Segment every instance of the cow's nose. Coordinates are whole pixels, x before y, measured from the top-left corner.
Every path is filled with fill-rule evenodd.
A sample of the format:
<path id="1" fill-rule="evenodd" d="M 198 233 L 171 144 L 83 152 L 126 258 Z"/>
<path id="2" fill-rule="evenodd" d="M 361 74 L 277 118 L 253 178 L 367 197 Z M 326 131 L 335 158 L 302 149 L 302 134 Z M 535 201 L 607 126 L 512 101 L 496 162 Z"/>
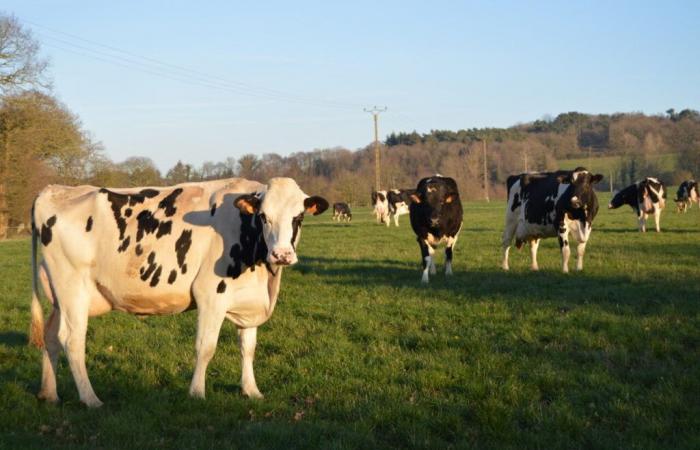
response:
<path id="1" fill-rule="evenodd" d="M 439 218 L 431 218 L 431 225 L 434 226 L 438 226 L 439 224 Z"/>
<path id="2" fill-rule="evenodd" d="M 612 203 L 609 203 L 608 205 L 608 209 L 612 209 L 613 207 Z"/>
<path id="3" fill-rule="evenodd" d="M 293 264 L 297 262 L 297 258 L 295 253 L 293 249 L 287 248 L 280 249 L 274 249 L 271 254 L 272 263 L 279 265 L 289 265 Z"/>

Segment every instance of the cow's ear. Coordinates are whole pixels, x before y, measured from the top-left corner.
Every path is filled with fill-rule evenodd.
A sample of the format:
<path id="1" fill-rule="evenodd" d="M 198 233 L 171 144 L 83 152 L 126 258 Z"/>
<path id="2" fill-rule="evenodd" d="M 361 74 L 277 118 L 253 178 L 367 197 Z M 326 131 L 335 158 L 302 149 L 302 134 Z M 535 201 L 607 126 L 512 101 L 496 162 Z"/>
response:
<path id="1" fill-rule="evenodd" d="M 415 194 L 411 194 L 410 197 L 413 202 L 419 204 L 421 203 L 421 201 L 418 195 L 414 193 Z"/>
<path id="2" fill-rule="evenodd" d="M 318 215 L 322 213 L 327 209 L 329 205 L 327 201 L 323 198 L 318 196 L 309 196 L 304 201 L 305 213 L 313 214 L 314 215 Z"/>
<path id="3" fill-rule="evenodd" d="M 454 199 L 455 201 L 456 195 L 453 193 L 449 193 L 445 198 L 445 203 L 449 203 L 448 204 L 453 202 Z"/>
<path id="4" fill-rule="evenodd" d="M 260 206 L 261 201 L 258 197 L 252 194 L 240 195 L 235 201 L 234 199 L 234 206 L 239 209 L 242 213 L 246 214 L 251 215 L 257 212 Z"/>
<path id="5" fill-rule="evenodd" d="M 572 183 L 572 176 L 569 174 L 565 174 L 563 175 L 559 175 L 557 176 L 557 180 L 559 183 L 570 184 Z"/>
<path id="6" fill-rule="evenodd" d="M 595 184 L 600 182 L 603 178 L 603 175 L 601 174 L 596 174 L 591 176 L 591 184 Z"/>

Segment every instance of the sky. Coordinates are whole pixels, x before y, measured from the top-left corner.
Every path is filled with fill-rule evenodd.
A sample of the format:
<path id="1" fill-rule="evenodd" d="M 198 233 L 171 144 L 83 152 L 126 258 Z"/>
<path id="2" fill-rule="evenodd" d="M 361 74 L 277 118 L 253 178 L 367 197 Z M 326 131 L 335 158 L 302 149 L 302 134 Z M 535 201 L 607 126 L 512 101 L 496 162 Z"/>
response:
<path id="1" fill-rule="evenodd" d="M 356 150 L 373 141 L 372 117 L 363 108 L 388 107 L 380 116 L 380 140 L 391 132 L 509 126 L 571 111 L 591 113 L 640 112 L 657 115 L 669 109 L 700 108 L 700 1 L 593 1 L 567 2 L 491 1 L 355 1 L 233 2 L 129 1 L 114 2 L 5 0 L 0 7 L 1 12 L 14 15 L 33 32 L 49 61 L 54 94 L 80 118 L 84 127 L 116 163 L 132 156 L 149 156 L 164 173 L 179 160 L 199 166 L 203 161 L 219 161 L 249 153 L 288 153 L 340 146 Z"/>

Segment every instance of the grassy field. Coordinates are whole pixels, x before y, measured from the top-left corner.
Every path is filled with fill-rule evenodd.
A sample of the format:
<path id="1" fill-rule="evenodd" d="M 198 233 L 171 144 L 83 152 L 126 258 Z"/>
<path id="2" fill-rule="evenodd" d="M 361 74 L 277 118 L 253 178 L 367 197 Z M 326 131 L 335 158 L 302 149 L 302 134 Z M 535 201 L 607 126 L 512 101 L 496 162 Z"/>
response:
<path id="1" fill-rule="evenodd" d="M 195 313 L 144 319 L 116 313 L 90 320 L 87 363 L 93 386 L 105 404 L 99 411 L 82 408 L 65 359 L 58 374 L 60 405 L 47 405 L 36 400 L 40 377 L 40 352 L 27 345 L 30 291 L 29 240 L 0 242 L 0 448 L 391 448 L 490 448 L 494 449 L 661 448 L 700 448 L 700 212 L 696 207 L 684 215 L 664 211 L 661 233 L 639 234 L 630 208 L 599 212 L 582 273 L 560 274 L 557 239 L 545 240 L 540 247 L 540 273 L 529 272 L 529 252 L 512 252 L 510 274 L 499 270 L 503 203 L 466 203 L 465 224 L 455 252 L 455 277 L 445 279 L 440 253 L 437 272 L 428 288 L 420 285 L 419 250 L 405 215 L 399 228 L 374 225 L 368 209 L 355 211 L 352 225 L 331 223 L 329 214 L 305 220 L 299 264 L 287 270 L 275 315 L 259 330 L 256 364 L 257 382 L 266 398 L 257 402 L 239 396 L 240 364 L 234 327 L 224 324 L 218 350 L 208 370 L 207 401 L 189 400 L 187 391 L 194 364 Z"/>

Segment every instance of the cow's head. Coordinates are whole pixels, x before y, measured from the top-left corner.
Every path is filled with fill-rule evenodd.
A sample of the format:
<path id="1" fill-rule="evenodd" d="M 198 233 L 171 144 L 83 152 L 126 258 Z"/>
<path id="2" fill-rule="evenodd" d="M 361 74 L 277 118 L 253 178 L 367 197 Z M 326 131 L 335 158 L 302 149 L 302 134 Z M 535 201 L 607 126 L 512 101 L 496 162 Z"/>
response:
<path id="1" fill-rule="evenodd" d="M 267 262 L 273 265 L 290 265 L 297 262 L 296 247 L 299 240 L 302 221 L 305 214 L 319 215 L 328 208 L 328 203 L 324 198 L 317 196 L 309 196 L 302 191 L 294 180 L 290 178 L 272 178 L 268 184 L 267 190 L 261 194 L 250 194 L 239 196 L 234 202 L 235 206 L 244 214 L 257 215 L 262 225 L 262 231 L 265 242 L 268 249 Z"/>
<path id="2" fill-rule="evenodd" d="M 603 179 L 603 175 L 599 174 L 592 174 L 584 168 L 578 168 L 568 174 L 559 176 L 559 182 L 570 185 L 558 201 L 557 206 L 572 220 L 577 220 L 579 224 L 580 237 L 585 243 L 590 233 L 592 222 L 598 212 L 599 206 L 593 185 L 599 182 Z"/>
<path id="3" fill-rule="evenodd" d="M 430 224 L 433 228 L 439 226 L 440 222 L 441 213 L 444 208 L 449 208 L 455 204 L 459 204 L 460 200 L 456 182 L 451 178 L 436 175 L 422 179 L 418 184 L 415 193 L 410 195 L 412 203 L 420 205 L 430 212 Z"/>
<path id="4" fill-rule="evenodd" d="M 631 204 L 628 198 L 631 192 L 630 188 L 634 188 L 634 195 L 636 198 L 636 190 L 637 186 L 633 185 L 625 189 L 615 192 L 608 205 L 608 209 L 616 209 L 620 207 L 625 204 L 629 203 Z"/>

